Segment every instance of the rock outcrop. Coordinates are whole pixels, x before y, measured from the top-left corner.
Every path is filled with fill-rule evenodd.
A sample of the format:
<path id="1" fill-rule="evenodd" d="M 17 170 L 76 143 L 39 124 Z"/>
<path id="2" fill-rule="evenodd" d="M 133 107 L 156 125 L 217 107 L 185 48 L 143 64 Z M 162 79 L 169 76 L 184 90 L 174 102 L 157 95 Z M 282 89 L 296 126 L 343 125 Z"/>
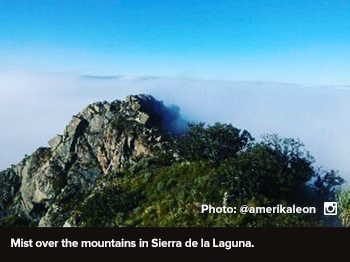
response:
<path id="1" fill-rule="evenodd" d="M 130 167 L 142 157 L 149 156 L 164 148 L 171 134 L 178 132 L 179 116 L 176 110 L 166 107 L 162 103 L 147 95 L 127 96 L 126 101 L 100 102 L 91 104 L 73 118 L 64 131 L 63 135 L 57 135 L 49 141 L 50 148 L 40 148 L 17 164 L 4 171 L 0 172 L 0 217 L 11 216 L 23 216 L 35 225 L 44 226 L 70 226 L 75 224 L 71 218 L 73 207 L 94 189 L 98 180 L 104 176 Z"/>

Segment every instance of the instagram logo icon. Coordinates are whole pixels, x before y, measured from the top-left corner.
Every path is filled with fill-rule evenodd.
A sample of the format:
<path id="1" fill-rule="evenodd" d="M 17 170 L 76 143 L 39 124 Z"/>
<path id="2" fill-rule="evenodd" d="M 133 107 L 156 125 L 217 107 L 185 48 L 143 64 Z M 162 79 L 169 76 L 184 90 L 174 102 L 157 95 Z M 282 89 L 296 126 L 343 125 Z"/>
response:
<path id="1" fill-rule="evenodd" d="M 324 215 L 337 215 L 337 202 L 324 202 Z"/>

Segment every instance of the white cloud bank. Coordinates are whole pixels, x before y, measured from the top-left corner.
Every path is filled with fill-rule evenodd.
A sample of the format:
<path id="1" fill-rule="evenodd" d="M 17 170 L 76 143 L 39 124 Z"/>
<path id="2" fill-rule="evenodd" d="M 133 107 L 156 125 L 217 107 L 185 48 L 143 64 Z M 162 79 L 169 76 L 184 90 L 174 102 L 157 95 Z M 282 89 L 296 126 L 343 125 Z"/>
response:
<path id="1" fill-rule="evenodd" d="M 146 93 L 152 95 L 168 104 L 176 104 L 181 108 L 182 114 L 187 120 L 198 120 L 212 123 L 217 121 L 224 122 L 229 122 L 240 128 L 249 130 L 256 138 L 265 133 L 277 133 L 285 137 L 299 138 L 305 143 L 306 147 L 316 159 L 317 164 L 328 169 L 336 169 L 340 171 L 341 175 L 350 181 L 350 109 L 350 89 L 346 87 L 309 87 L 276 83 L 217 81 L 194 80 L 181 78 L 134 77 L 116 76 L 82 76 L 71 73 L 46 73 L 11 71 L 2 71 L 0 75 L 0 170 L 20 161 L 25 154 L 31 154 L 38 146 L 47 146 L 47 141 L 53 137 L 56 133 L 61 134 L 73 115 L 80 111 L 88 104 L 96 101 L 122 99 L 129 94 Z"/>

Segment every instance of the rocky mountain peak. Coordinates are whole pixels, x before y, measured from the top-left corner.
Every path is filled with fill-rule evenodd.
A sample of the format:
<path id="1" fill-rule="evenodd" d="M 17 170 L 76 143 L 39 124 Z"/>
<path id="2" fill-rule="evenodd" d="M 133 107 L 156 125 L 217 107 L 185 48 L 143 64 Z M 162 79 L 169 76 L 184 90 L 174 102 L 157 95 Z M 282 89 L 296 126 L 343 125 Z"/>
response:
<path id="1" fill-rule="evenodd" d="M 62 226 L 69 215 L 62 212 L 62 207 L 94 189 L 97 180 L 105 175 L 124 169 L 137 162 L 140 158 L 152 155 L 158 150 L 162 150 L 171 135 L 179 132 L 179 127 L 183 121 L 179 116 L 178 109 L 166 107 L 163 103 L 148 95 L 132 95 L 126 97 L 125 101 L 116 100 L 110 103 L 105 101 L 91 104 L 74 116 L 61 135 L 57 135 L 50 140 L 48 148 L 39 148 L 31 155 L 25 158 L 18 164 L 0 173 L 0 215 L 24 214 L 30 221 L 39 222 L 39 226 Z"/>

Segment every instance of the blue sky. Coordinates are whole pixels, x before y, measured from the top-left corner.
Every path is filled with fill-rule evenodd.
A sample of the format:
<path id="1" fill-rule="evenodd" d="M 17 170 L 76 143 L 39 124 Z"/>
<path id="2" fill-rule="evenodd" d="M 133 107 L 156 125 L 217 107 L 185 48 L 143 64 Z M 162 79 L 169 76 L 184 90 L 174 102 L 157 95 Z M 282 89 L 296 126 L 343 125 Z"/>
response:
<path id="1" fill-rule="evenodd" d="M 341 174 L 350 181 L 349 155 L 350 139 L 350 72 L 350 0 L 197 0 L 122 0 L 118 1 L 106 0 L 40 0 L 0 0 L 0 113 L 0 170 L 17 162 L 40 146 L 44 146 L 56 133 L 60 134 L 72 116 L 90 103 L 103 100 L 123 99 L 126 94 L 149 93 L 169 104 L 173 103 L 179 105 L 186 120 L 211 123 L 217 121 L 232 123 L 237 127 L 247 129 L 257 138 L 264 133 L 277 133 L 284 137 L 300 138 L 315 157 L 319 165 L 340 170 Z M 103 76 L 121 75 L 123 77 L 105 78 L 81 77 L 86 75 Z M 290 85 L 284 83 L 296 83 L 300 85 Z"/>
<path id="2" fill-rule="evenodd" d="M 350 2 L 346 0 L 230 0 L 197 0 L 146 0 L 102 0 L 96 1 L 60 0 L 20 0 L 12 1 L 0 0 L 0 70 L 24 69 L 56 71 L 71 71 L 83 74 L 108 75 L 121 74 L 134 75 L 181 76 L 206 79 L 266 81 L 324 85 L 350 85 Z"/>

